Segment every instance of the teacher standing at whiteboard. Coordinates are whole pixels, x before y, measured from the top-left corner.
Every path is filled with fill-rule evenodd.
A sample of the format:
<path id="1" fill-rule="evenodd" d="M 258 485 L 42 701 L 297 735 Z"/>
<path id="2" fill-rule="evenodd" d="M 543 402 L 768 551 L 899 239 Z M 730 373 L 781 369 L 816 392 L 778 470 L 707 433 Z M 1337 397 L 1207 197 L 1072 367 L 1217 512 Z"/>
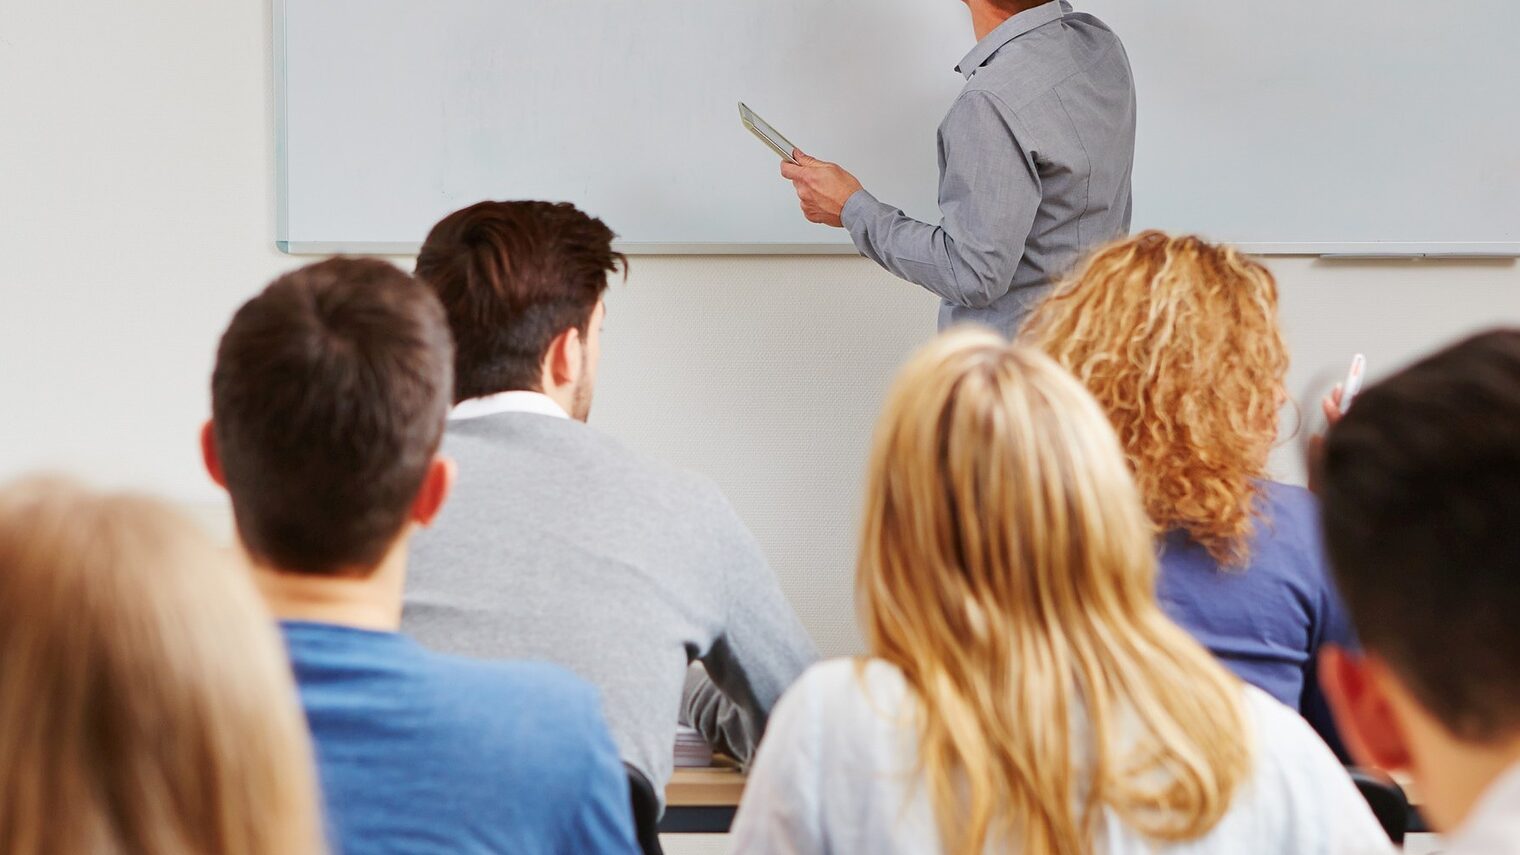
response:
<path id="1" fill-rule="evenodd" d="M 938 129 L 940 225 L 917 221 L 873 196 L 844 168 L 795 152 L 799 164 L 782 163 L 782 175 L 795 184 L 804 214 L 811 221 L 848 229 L 858 250 L 892 273 L 940 295 L 939 326 L 978 321 L 1011 336 L 1047 290 L 1083 253 L 1128 231 L 1131 211 L 1130 181 L 1135 139 L 1135 90 L 1127 56 L 1118 36 L 1096 17 L 1075 12 L 1067 1 L 965 0 L 979 42 L 956 68 L 968 81 Z"/>

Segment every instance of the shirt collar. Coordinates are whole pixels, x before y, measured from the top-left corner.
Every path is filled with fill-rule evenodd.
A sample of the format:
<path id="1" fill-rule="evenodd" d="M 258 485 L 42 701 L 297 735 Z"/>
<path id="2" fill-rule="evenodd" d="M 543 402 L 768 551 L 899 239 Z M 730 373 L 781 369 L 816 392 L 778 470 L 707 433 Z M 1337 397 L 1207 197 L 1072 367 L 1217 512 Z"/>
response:
<path id="1" fill-rule="evenodd" d="M 459 421 L 478 418 L 503 413 L 529 413 L 565 419 L 570 418 L 563 408 L 550 397 L 540 392 L 523 390 L 514 390 L 462 401 L 453 407 L 449 416 L 449 421 Z"/>
<path id="2" fill-rule="evenodd" d="M 957 66 L 956 70 L 969 79 L 975 71 L 988 61 L 994 53 L 1012 40 L 1039 27 L 1057 20 L 1074 9 L 1067 0 L 1051 0 L 1046 3 L 1021 12 L 1008 19 L 979 41 Z"/>

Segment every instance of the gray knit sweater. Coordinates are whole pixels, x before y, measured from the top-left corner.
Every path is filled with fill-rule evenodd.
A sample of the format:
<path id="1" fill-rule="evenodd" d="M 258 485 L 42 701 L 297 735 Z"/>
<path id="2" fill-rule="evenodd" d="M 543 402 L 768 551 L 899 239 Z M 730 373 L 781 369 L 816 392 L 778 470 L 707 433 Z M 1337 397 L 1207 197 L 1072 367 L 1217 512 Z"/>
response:
<path id="1" fill-rule="evenodd" d="M 644 773 L 661 796 L 670 775 L 677 717 L 691 722 L 714 745 L 747 761 L 779 696 L 816 657 L 815 648 L 784 596 L 753 537 L 712 482 L 651 460 L 580 422 L 529 413 L 510 412 L 449 423 L 443 451 L 457 461 L 459 473 L 454 493 L 432 528 L 414 537 L 402 629 L 435 650 L 484 657 L 545 660 L 567 667 L 600 688 L 609 725 L 624 759 Z M 697 671 L 687 680 L 688 663 L 702 661 L 712 682 Z"/>

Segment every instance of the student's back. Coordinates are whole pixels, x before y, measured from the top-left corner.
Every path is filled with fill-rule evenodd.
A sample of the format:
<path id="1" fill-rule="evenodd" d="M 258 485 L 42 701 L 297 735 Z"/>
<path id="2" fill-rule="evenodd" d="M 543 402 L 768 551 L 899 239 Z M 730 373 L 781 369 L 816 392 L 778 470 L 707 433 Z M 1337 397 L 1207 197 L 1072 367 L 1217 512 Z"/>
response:
<path id="1" fill-rule="evenodd" d="M 426 644 L 457 653 L 547 659 L 597 684 L 621 755 L 651 783 L 661 801 L 672 767 L 677 719 L 685 717 L 712 745 L 747 761 L 781 692 L 817 657 L 810 640 L 784 597 L 756 542 L 713 483 L 638 454 L 586 424 L 594 391 L 608 276 L 622 263 L 606 225 L 565 203 L 482 202 L 449 215 L 432 229 L 418 257 L 418 276 L 443 299 L 457 347 L 455 401 L 444 445 L 462 464 L 456 501 L 415 545 L 404 626 Z M 707 673 L 687 670 L 693 659 L 705 663 Z"/>
<path id="2" fill-rule="evenodd" d="M 943 845 L 921 769 L 916 723 L 924 712 L 899 670 L 889 663 L 876 658 L 864 663 L 838 659 L 812 667 L 779 704 L 767 737 L 787 750 L 763 757 L 748 779 L 749 804 L 735 827 L 735 853 L 872 853 L 876 855 L 929 855 L 951 851 Z M 1254 760 L 1229 809 L 1204 836 L 1166 846 L 1146 837 L 1110 807 L 1101 811 L 1089 852 L 1099 855 L 1224 855 L 1275 853 L 1282 855 L 1369 855 L 1387 851 L 1386 838 L 1337 760 L 1301 717 L 1253 687 L 1241 687 L 1250 730 L 1240 736 Z M 987 843 L 985 853 L 1010 852 L 1005 844 Z"/>
<path id="3" fill-rule="evenodd" d="M 632 853 L 635 848 L 626 773 L 616 755 L 593 688 L 571 675 L 541 664 L 475 662 L 427 652 L 399 631 L 411 533 L 434 519 L 450 491 L 456 465 L 437 453 L 448 408 L 453 354 L 444 313 L 431 293 L 394 266 L 377 260 L 333 259 L 284 275 L 239 310 L 221 340 L 212 385 L 213 419 L 202 436 L 208 471 L 229 490 L 240 538 L 266 601 L 280 621 L 317 751 L 332 843 L 341 853 Z"/>
<path id="4" fill-rule="evenodd" d="M 716 488 L 705 480 L 664 466 L 578 421 L 530 413 L 506 412 L 450 423 L 444 449 L 461 464 L 454 501 L 431 529 L 415 540 L 405 629 L 428 646 L 470 655 L 539 659 L 560 663 L 598 686 L 623 756 L 657 785 L 667 780 L 689 656 L 708 656 L 727 686 L 749 690 L 737 698 L 749 709 L 767 710 L 806 662 L 797 651 L 795 620 L 777 593 L 761 552 Z"/>
<path id="5" fill-rule="evenodd" d="M 1274 482 L 1262 482 L 1256 510 L 1258 521 L 1249 541 L 1249 556 L 1243 566 L 1223 566 L 1184 530 L 1174 530 L 1163 535 L 1157 596 L 1168 615 L 1188 630 L 1238 676 L 1305 715 L 1319 727 L 1326 725 L 1318 716 L 1314 655 L 1324 643 L 1349 643 L 1353 637 L 1328 568 L 1320 534 L 1318 503 L 1306 489 Z"/>
<path id="6" fill-rule="evenodd" d="M 1350 641 L 1350 631 L 1326 568 L 1314 499 L 1305 491 L 1267 480 L 1266 465 L 1277 436 L 1289 355 L 1277 321 L 1277 288 L 1269 270 L 1230 247 L 1210 244 L 1198 238 L 1149 231 L 1100 249 L 1033 316 L 1023 339 L 1051 355 L 1085 384 L 1113 423 L 1151 519 L 1160 534 L 1159 600 L 1167 613 L 1242 678 L 1303 713 L 1331 744 L 1338 744 L 1312 667 L 1321 643 Z"/>
<path id="7" fill-rule="evenodd" d="M 618 849 L 627 821 L 623 770 L 601 720 L 598 696 L 588 685 L 560 669 L 544 664 L 478 661 L 429 652 L 401 634 L 297 621 L 281 624 L 310 727 L 315 738 L 323 790 L 331 816 L 331 836 L 351 852 L 591 853 Z"/>

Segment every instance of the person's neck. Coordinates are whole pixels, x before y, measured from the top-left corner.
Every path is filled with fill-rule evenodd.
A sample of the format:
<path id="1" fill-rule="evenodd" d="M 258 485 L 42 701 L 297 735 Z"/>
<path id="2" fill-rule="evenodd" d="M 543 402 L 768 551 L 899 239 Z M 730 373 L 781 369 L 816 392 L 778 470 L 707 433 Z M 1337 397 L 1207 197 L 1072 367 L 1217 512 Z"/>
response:
<path id="1" fill-rule="evenodd" d="M 1442 745 L 1430 751 L 1428 756 L 1416 758 L 1416 768 L 1412 769 L 1421 789 L 1422 809 L 1435 827 L 1447 831 L 1454 830 L 1464 823 L 1487 791 L 1507 772 L 1520 766 L 1520 734 L 1511 735 L 1497 742 L 1475 743 L 1460 742 L 1443 734 Z"/>
<path id="2" fill-rule="evenodd" d="M 970 5 L 971 17 L 976 39 L 980 41 L 1008 20 L 1018 13 L 1042 4 L 1045 0 L 1023 4 L 1013 12 L 993 5 L 985 0 L 974 0 Z"/>
<path id="3" fill-rule="evenodd" d="M 400 628 L 403 589 L 406 572 L 406 537 L 398 540 L 380 563 L 367 572 L 357 568 L 352 572 L 336 575 L 317 575 L 285 571 L 262 564 L 255 564 L 255 581 L 269 608 L 278 619 L 331 624 L 392 633 Z"/>

